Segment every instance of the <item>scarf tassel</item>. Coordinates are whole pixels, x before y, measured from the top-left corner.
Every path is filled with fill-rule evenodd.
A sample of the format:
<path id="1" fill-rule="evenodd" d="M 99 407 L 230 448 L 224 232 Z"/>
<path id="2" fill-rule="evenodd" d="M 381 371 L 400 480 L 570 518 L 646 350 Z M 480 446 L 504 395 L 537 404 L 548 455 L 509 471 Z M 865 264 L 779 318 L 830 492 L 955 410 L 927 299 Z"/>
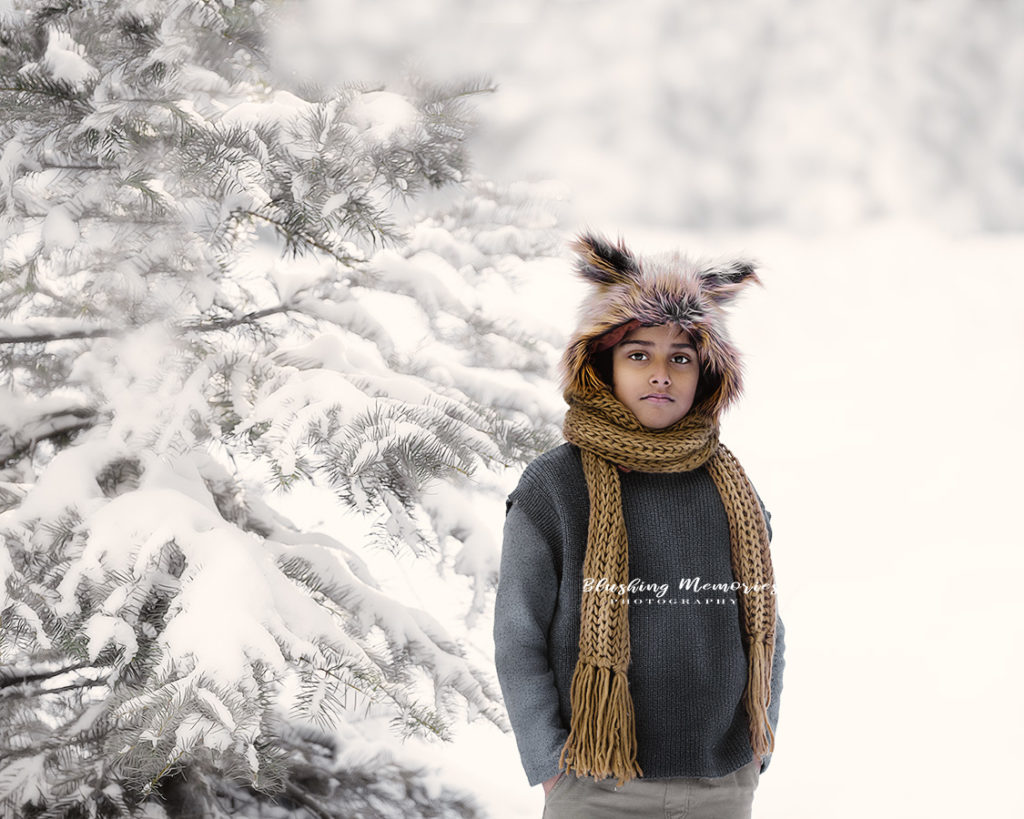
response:
<path id="1" fill-rule="evenodd" d="M 616 775 L 620 787 L 629 780 L 642 775 L 642 771 L 637 762 L 637 746 L 633 702 L 629 691 L 626 671 L 580 661 L 575 669 L 570 692 L 572 711 L 570 733 L 560 756 L 559 768 L 574 769 L 578 776 L 593 776 L 598 779 Z"/>
<path id="2" fill-rule="evenodd" d="M 751 742 L 752 749 L 761 757 L 774 750 L 774 733 L 771 727 L 767 709 L 771 699 L 771 683 L 772 647 L 759 640 L 754 640 L 750 646 L 750 659 L 746 700 L 746 707 L 749 715 Z"/>

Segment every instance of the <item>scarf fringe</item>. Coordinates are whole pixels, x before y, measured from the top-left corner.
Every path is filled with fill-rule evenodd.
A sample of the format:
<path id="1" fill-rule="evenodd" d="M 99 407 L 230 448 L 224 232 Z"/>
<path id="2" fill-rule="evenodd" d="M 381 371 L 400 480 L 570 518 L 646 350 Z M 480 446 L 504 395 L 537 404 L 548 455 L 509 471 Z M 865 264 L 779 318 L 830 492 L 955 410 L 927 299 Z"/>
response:
<path id="1" fill-rule="evenodd" d="M 570 692 L 572 715 L 569 736 L 561 752 L 559 767 L 576 771 L 578 776 L 592 776 L 596 778 L 617 777 L 617 786 L 644 774 L 637 762 L 637 745 L 633 703 L 628 687 L 628 677 L 626 671 L 579 661 L 575 669 Z"/>
<path id="2" fill-rule="evenodd" d="M 771 673 L 773 657 L 773 646 L 759 640 L 754 640 L 749 647 L 750 655 L 747 690 L 745 700 L 746 709 L 750 717 L 750 727 L 751 745 L 757 756 L 762 757 L 774 750 L 774 734 L 768 716 L 768 706 L 771 701 Z"/>

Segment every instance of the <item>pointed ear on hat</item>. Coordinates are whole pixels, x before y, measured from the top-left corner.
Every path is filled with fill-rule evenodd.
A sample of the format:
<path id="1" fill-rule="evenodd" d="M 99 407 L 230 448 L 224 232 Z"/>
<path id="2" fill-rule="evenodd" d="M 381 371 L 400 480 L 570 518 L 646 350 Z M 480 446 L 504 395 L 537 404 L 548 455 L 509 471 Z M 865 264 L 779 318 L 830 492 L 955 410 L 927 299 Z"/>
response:
<path id="1" fill-rule="evenodd" d="M 756 274 L 756 262 L 749 259 L 735 259 L 727 262 L 714 264 L 700 271 L 701 279 L 701 288 L 715 303 L 722 304 L 729 301 L 748 284 L 754 283 L 764 286 Z"/>
<path id="2" fill-rule="evenodd" d="M 591 282 L 602 285 L 627 284 L 636 280 L 639 275 L 639 267 L 633 253 L 626 248 L 622 239 L 615 245 L 602 237 L 588 233 L 583 233 L 569 246 L 578 256 L 575 269 L 582 277 Z"/>

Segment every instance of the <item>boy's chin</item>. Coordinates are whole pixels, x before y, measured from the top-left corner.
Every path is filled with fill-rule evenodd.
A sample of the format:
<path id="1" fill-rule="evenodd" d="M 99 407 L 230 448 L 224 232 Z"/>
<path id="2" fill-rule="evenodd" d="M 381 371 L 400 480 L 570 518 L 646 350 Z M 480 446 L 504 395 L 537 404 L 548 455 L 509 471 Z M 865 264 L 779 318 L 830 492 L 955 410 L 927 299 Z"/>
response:
<path id="1" fill-rule="evenodd" d="M 660 431 L 673 425 L 683 418 L 686 414 L 668 419 L 644 417 L 634 411 L 634 414 L 642 425 L 649 430 L 654 431 Z"/>

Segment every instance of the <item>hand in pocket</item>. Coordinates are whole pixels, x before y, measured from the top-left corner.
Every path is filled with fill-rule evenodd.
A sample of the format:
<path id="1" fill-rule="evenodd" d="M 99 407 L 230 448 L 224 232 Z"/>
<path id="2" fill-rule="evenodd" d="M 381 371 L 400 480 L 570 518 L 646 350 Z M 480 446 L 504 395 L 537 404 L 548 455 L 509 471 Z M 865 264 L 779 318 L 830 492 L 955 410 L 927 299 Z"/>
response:
<path id="1" fill-rule="evenodd" d="M 548 795 L 558 781 L 564 774 L 564 772 L 560 772 L 542 783 L 542 786 L 544 790 L 545 798 Z"/>

